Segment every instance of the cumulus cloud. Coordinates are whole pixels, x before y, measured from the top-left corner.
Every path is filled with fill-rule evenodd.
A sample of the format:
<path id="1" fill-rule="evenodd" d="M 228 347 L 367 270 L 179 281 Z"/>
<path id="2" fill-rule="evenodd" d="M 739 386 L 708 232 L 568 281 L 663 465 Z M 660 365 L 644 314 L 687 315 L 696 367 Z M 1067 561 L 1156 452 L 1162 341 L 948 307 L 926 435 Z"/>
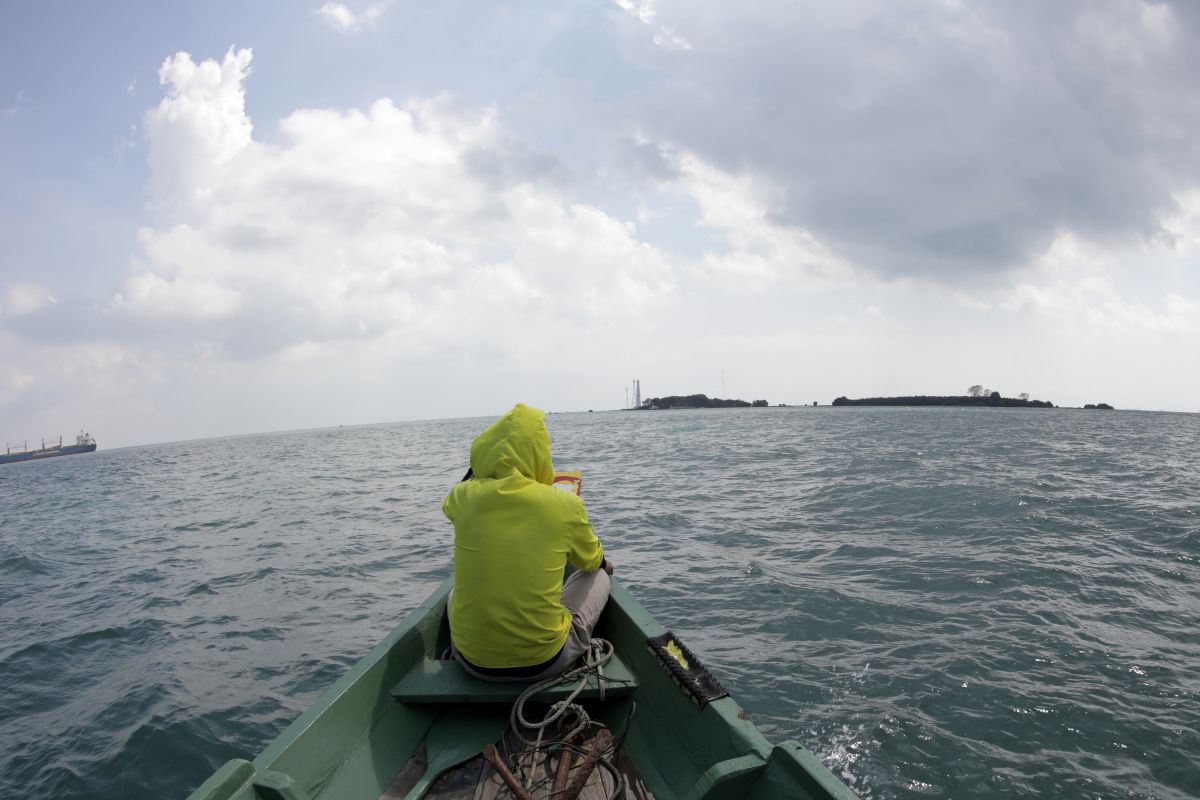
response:
<path id="1" fill-rule="evenodd" d="M 223 184 L 237 157 L 252 146 L 252 125 L 244 112 L 245 100 L 243 83 L 249 72 L 252 55 L 251 49 L 236 50 L 231 47 L 221 62 L 209 59 L 196 64 L 189 54 L 181 52 L 165 60 L 158 73 L 160 84 L 166 88 L 166 95 L 159 105 L 145 115 L 144 126 L 150 144 L 149 159 L 152 175 L 150 190 L 154 201 L 167 214 L 186 217 L 191 213 L 202 213 L 209 207 L 213 195 Z"/>
<path id="2" fill-rule="evenodd" d="M 0 298 L 0 317 L 10 317 L 23 316 L 40 310 L 49 305 L 56 303 L 56 299 L 49 289 L 41 285 L 33 283 L 18 283 L 8 286 Z"/>
<path id="3" fill-rule="evenodd" d="M 1147 333 L 1200 336 L 1200 327 L 1196 313 L 1197 304 L 1179 295 L 1169 293 L 1159 308 L 1125 294 L 1107 276 L 1090 276 L 1071 282 L 1052 283 L 1047 285 L 1021 284 L 1011 292 L 1002 307 L 1010 310 L 1026 308 L 1062 326 L 1110 336 L 1128 336 Z"/>
<path id="4" fill-rule="evenodd" d="M 982 325 L 997 325 L 1005 317 L 1021 319 L 1027 335 L 1047 343 L 1084 342 L 1105 349 L 1119 339 L 1135 349 L 1143 348 L 1145 360 L 1176 359 L 1188 361 L 1200 343 L 1200 284 L 1183 282 L 1162 284 L 1155 272 L 1170 276 L 1178 270 L 1189 270 L 1188 242 L 1197 240 L 1200 225 L 1179 225 L 1177 240 L 1142 242 L 1126 247 L 1113 247 L 1070 232 L 1061 233 L 1026 269 L 1014 274 L 1006 286 L 971 292 L 928 281 L 898 282 L 947 301 L 957 308 L 975 314 Z"/>
<path id="5" fill-rule="evenodd" d="M 650 0 L 612 0 L 613 3 L 639 22 L 653 30 L 652 40 L 657 47 L 667 50 L 691 50 L 692 46 L 690 42 L 670 27 L 656 25 L 657 12 Z"/>
<path id="6" fill-rule="evenodd" d="M 52 343 L 33 342 L 0 328 L 0 407 L 5 410 L 4 435 L 7 441 L 65 431 L 64 426 L 85 424 L 98 416 L 114 419 L 113 406 L 118 406 L 132 413 L 127 437 L 134 437 L 137 424 L 136 412 L 144 405 L 137 397 L 128 397 L 129 386 L 135 386 L 141 392 L 161 375 L 154 354 L 139 353 L 139 348 L 105 341 Z M 108 429 L 110 433 L 119 426 L 115 425 Z"/>
<path id="7" fill-rule="evenodd" d="M 175 318 L 203 319 L 225 317 L 239 310 L 242 304 L 239 292 L 219 286 L 216 282 L 179 277 L 168 280 L 152 272 L 147 271 L 132 276 L 126 283 L 126 291 L 115 295 L 113 303 L 115 308 L 134 311 L 151 316 Z"/>
<path id="8" fill-rule="evenodd" d="M 690 268 L 692 277 L 713 282 L 723 291 L 756 292 L 785 288 L 815 291 L 843 284 L 857 276 L 854 267 L 839 257 L 802 226 L 782 225 L 769 214 L 780 189 L 769 180 L 747 172 L 733 173 L 711 165 L 693 154 L 656 150 L 653 158 L 640 149 L 642 160 L 655 164 L 653 171 L 660 176 L 659 186 L 686 199 L 696 207 L 695 227 L 708 233 L 709 248 Z M 643 206 L 638 213 L 644 219 L 653 218 L 652 212 Z"/>
<path id="9" fill-rule="evenodd" d="M 663 394 L 719 390 L 704 379 L 722 364 L 759 377 L 753 396 L 812 401 L 842 394 L 938 391 L 940 378 L 986 361 L 1002 380 L 1067 403 L 1071 392 L 1102 390 L 1113 371 L 1140 376 L 1137 396 L 1191 408 L 1198 379 L 1154 379 L 1198 358 L 1200 290 L 1192 263 L 1200 247 L 1195 94 L 1188 86 L 1199 28 L 1175 5 L 1029 6 L 863 2 L 795 8 L 632 0 L 589 13 L 589 36 L 620 38 L 594 49 L 598 78 L 537 75 L 527 93 L 495 94 L 495 107 L 462 102 L 480 87 L 434 76 L 413 93 L 349 107 L 302 107 L 273 119 L 249 119 L 246 94 L 257 90 L 252 51 L 234 48 L 212 60 L 173 54 L 159 70 L 161 96 L 134 132 L 147 143 L 149 202 L 129 265 L 95 306 L 54 282 L 0 287 L 0 402 L 33 418 L 60 396 L 110 397 L 135 426 L 157 414 L 167 434 L 126 432 L 126 440 L 317 424 L 353 406 L 360 421 L 483 411 L 478 403 L 432 407 L 407 386 L 445 398 L 503 396 L 586 408 L 632 371 Z M 379 15 L 332 4 L 321 18 L 349 33 Z M 693 50 L 669 53 L 672 30 Z M 179 408 L 194 408 L 192 421 L 175 420 Z"/>
<path id="10" fill-rule="evenodd" d="M 1175 212 L 1163 221 L 1161 230 L 1163 234 L 1161 241 L 1167 246 L 1186 256 L 1200 255 L 1200 186 L 1179 193 L 1174 196 Z"/>
<path id="11" fill-rule="evenodd" d="M 561 194 L 549 165 L 512 144 L 494 110 L 460 107 L 449 96 L 378 101 L 364 109 L 300 109 L 281 120 L 279 144 L 256 143 L 245 109 L 245 84 L 252 58 L 249 50 L 232 50 L 220 61 L 195 62 L 187 53 L 168 58 L 160 73 L 167 97 L 146 116 L 154 199 L 161 222 L 140 231 L 141 250 L 124 285 L 107 306 L 113 315 L 137 318 L 169 318 L 176 327 L 191 324 L 224 355 L 311 352 L 323 342 L 387 339 L 398 353 L 424 351 L 466 336 L 484 341 L 518 332 L 529 337 L 590 319 L 632 316 L 671 301 L 675 276 L 663 253 L 638 239 L 634 225 L 590 205 L 570 201 Z"/>
<path id="12" fill-rule="evenodd" d="M 373 3 L 360 13 L 356 13 L 344 4 L 331 2 L 325 4 L 313 13 L 337 31 L 345 33 L 352 33 L 372 26 L 376 23 L 391 4 L 391 0 Z"/>
<path id="13" fill-rule="evenodd" d="M 922 3 L 898 5 L 880 0 L 840 4 L 740 5 L 663 1 L 618 3 L 646 25 L 677 23 L 695 49 L 687 59 L 668 59 L 637 45 L 639 32 L 617 26 L 650 79 L 636 114 L 649 139 L 689 153 L 731 173 L 751 172 L 780 187 L 770 213 L 778 223 L 808 230 L 846 259 L 886 276 L 922 276 L 957 285 L 995 279 L 1033 262 L 1063 230 L 1116 246 L 1162 236 L 1164 221 L 1177 212 L 1177 194 L 1200 184 L 1200 146 L 1190 132 L 1200 126 L 1200 96 L 1191 84 L 1200 67 L 1195 16 L 1184 4 L 1125 2 L 1103 4 Z"/>
<path id="14" fill-rule="evenodd" d="M 1023 281 L 999 295 L 998 307 L 1009 311 L 1026 310 L 1055 324 L 1105 341 L 1108 337 L 1121 337 L 1145 343 L 1147 336 L 1169 335 L 1182 337 L 1187 342 L 1200 342 L 1200 315 L 1195 314 L 1200 303 L 1176 292 L 1166 292 L 1154 303 L 1120 286 L 1121 260 L 1130 256 L 1129 252 L 1115 252 L 1072 234 L 1062 234 L 1038 260 L 1035 274 L 1037 281 Z"/>

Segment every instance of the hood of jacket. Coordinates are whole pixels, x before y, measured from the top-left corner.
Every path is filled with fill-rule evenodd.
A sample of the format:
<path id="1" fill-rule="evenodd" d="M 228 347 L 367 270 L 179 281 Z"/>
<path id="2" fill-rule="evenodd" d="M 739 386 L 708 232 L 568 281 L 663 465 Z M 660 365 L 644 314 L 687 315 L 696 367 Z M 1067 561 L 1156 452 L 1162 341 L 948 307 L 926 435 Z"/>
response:
<path id="1" fill-rule="evenodd" d="M 544 422 L 544 414 L 542 410 L 519 403 L 485 430 L 472 443 L 470 455 L 471 468 L 476 479 L 498 479 L 519 475 L 541 484 L 552 485 L 555 471 L 551 460 L 551 440 Z"/>

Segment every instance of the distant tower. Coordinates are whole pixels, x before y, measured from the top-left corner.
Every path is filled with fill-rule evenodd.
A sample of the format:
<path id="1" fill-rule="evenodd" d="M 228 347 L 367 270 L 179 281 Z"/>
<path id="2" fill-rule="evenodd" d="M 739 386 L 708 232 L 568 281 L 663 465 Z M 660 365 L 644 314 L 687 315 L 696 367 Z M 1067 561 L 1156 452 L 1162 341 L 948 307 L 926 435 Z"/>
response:
<path id="1" fill-rule="evenodd" d="M 634 408 L 641 408 L 642 402 L 641 403 L 640 383 L 640 379 L 634 379 Z"/>

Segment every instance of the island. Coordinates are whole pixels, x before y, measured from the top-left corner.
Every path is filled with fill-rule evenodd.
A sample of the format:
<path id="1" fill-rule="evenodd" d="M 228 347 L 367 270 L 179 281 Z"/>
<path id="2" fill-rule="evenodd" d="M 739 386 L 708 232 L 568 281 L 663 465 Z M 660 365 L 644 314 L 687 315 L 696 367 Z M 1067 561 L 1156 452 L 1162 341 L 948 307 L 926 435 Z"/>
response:
<path id="1" fill-rule="evenodd" d="M 636 410 L 656 410 L 679 409 L 712 408 L 754 407 L 768 407 L 768 401 L 764 399 L 750 402 L 738 399 L 709 398 L 704 394 L 694 394 L 686 396 L 673 396 L 659 397 L 643 400 L 641 406 Z"/>
<path id="2" fill-rule="evenodd" d="M 1053 404 L 1049 401 L 1029 399 L 1027 395 L 1011 398 L 1003 397 L 998 391 L 987 394 L 970 394 L 962 396 L 923 396 L 878 397 L 855 399 L 850 399 L 844 396 L 834 399 L 832 403 L 833 407 L 846 406 L 968 406 L 1034 408 L 1054 408 Z"/>
<path id="3" fill-rule="evenodd" d="M 1106 403 L 1100 403 L 1096 404 L 1085 404 L 1082 409 L 1089 410 L 1115 410 L 1114 407 Z"/>

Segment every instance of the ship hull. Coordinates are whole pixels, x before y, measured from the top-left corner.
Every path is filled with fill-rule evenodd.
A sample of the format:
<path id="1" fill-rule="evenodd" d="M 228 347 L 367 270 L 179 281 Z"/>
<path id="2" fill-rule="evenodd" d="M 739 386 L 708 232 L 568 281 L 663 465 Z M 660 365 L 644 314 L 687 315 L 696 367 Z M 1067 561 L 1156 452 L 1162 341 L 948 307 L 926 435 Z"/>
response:
<path id="1" fill-rule="evenodd" d="M 27 461 L 62 456 L 93 452 L 98 448 L 94 442 L 86 445 L 73 445 L 19 453 L 5 454 L 0 454 L 0 464 Z"/>

